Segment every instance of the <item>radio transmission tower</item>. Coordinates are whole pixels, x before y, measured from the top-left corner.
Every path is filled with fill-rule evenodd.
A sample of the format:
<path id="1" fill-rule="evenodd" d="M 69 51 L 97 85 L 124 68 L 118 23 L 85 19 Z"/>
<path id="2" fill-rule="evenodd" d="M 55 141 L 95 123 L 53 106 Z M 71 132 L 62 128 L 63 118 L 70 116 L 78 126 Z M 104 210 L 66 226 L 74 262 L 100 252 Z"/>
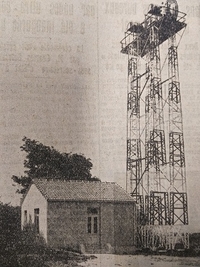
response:
<path id="1" fill-rule="evenodd" d="M 128 55 L 127 129 L 127 168 L 126 183 L 127 191 L 134 197 L 137 204 L 137 224 L 135 236 L 135 241 L 137 245 L 154 250 L 159 249 L 171 250 L 176 249 L 187 249 L 189 245 L 188 234 L 184 226 L 188 224 L 188 210 L 185 167 L 185 161 L 181 99 L 178 66 L 178 46 L 176 42 L 177 36 L 181 39 L 186 26 L 185 20 L 186 14 L 178 10 L 178 5 L 176 0 L 169 0 L 164 4 L 158 6 L 151 4 L 143 22 L 141 23 L 134 23 L 130 22 L 124 37 L 121 42 L 122 48 L 121 52 Z M 163 63 L 161 55 L 161 44 L 169 42 L 165 50 L 167 55 Z M 167 75 L 166 79 L 162 81 L 163 74 Z"/>

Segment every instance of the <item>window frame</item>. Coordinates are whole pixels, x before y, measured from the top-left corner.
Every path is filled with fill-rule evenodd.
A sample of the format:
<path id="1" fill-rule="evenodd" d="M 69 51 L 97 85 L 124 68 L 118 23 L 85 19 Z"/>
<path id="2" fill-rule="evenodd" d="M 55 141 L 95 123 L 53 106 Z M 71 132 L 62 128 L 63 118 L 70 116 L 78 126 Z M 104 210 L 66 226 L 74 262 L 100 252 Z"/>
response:
<path id="1" fill-rule="evenodd" d="M 28 222 L 28 214 L 27 210 L 24 210 L 24 224 L 25 226 Z"/>
<path id="2" fill-rule="evenodd" d="M 99 209 L 97 208 L 89 207 L 91 208 L 87 208 L 87 233 L 93 235 L 95 235 L 99 233 Z"/>
<path id="3" fill-rule="evenodd" d="M 39 219 L 40 209 L 39 208 L 35 208 L 34 211 L 34 224 L 36 232 L 37 233 L 39 234 L 39 230 L 40 226 L 39 223 Z"/>

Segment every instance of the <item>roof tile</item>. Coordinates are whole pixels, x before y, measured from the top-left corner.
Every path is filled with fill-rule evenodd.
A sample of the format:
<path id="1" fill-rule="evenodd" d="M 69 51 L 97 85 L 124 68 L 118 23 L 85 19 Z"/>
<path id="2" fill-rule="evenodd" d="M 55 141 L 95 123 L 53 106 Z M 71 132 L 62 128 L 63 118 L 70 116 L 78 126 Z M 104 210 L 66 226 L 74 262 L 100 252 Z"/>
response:
<path id="1" fill-rule="evenodd" d="M 84 181 L 74 180 L 66 181 L 58 179 L 34 179 L 33 182 L 39 190 L 44 196 L 48 200 L 85 200 L 108 201 L 134 201 L 132 197 L 122 188 L 118 184 L 110 182 L 88 181 Z"/>

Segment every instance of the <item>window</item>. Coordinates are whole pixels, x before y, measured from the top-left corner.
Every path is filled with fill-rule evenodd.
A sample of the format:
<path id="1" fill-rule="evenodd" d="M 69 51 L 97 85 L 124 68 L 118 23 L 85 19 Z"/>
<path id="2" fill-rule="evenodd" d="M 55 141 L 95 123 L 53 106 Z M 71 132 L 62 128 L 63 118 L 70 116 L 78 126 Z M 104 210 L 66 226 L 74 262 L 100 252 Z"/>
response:
<path id="1" fill-rule="evenodd" d="M 39 233 L 39 208 L 35 209 L 34 210 L 34 221 L 36 232 Z"/>
<path id="2" fill-rule="evenodd" d="M 94 233 L 97 233 L 98 231 L 98 227 L 97 222 L 98 224 L 98 218 L 96 217 L 92 218 L 94 219 L 94 226 L 93 224 L 94 228 L 93 229 Z"/>
<path id="3" fill-rule="evenodd" d="M 88 233 L 91 233 L 92 228 L 91 230 L 92 226 L 92 218 L 90 217 L 88 217 Z"/>
<path id="4" fill-rule="evenodd" d="M 98 209 L 96 208 L 88 208 L 87 211 L 88 215 L 87 224 L 87 232 L 93 234 L 97 234 L 98 232 Z"/>
<path id="5" fill-rule="evenodd" d="M 24 225 L 28 224 L 27 223 L 27 210 L 24 210 Z"/>

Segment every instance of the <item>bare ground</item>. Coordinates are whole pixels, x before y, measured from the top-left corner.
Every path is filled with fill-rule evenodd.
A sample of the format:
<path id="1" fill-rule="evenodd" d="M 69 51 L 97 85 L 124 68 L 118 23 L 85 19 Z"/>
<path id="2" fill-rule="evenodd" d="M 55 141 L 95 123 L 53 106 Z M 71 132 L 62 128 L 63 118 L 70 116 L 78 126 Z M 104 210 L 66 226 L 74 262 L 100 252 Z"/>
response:
<path id="1" fill-rule="evenodd" d="M 78 266 L 87 267 L 115 267 L 119 266 L 124 267 L 186 267 L 191 266 L 196 267 L 200 267 L 200 257 L 184 257 L 162 256 L 154 256 L 132 255 L 120 255 L 102 254 L 98 254 L 100 255 L 96 255 L 95 254 L 96 258 L 90 259 L 85 262 L 78 263 Z"/>

